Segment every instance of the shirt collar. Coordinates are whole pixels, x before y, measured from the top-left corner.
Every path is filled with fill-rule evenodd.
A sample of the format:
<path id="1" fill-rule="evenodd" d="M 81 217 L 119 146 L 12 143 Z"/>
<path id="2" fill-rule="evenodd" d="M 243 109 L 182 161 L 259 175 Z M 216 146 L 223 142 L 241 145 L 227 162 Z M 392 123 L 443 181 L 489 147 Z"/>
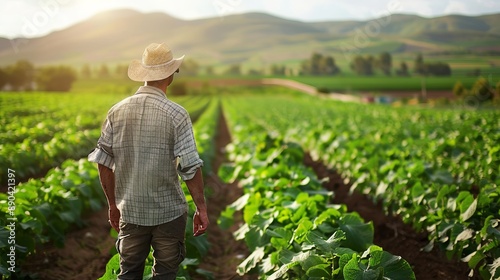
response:
<path id="1" fill-rule="evenodd" d="M 149 86 L 141 86 L 137 91 L 135 94 L 151 94 L 166 98 L 166 96 L 164 92 L 159 89 L 155 87 Z"/>

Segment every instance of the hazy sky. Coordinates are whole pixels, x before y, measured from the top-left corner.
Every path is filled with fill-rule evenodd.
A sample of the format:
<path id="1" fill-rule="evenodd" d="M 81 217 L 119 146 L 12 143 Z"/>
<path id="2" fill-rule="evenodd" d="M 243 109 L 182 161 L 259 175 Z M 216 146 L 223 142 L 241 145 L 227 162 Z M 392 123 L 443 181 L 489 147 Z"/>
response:
<path id="1" fill-rule="evenodd" d="M 189 0 L 185 1 L 167 0 L 16 0 L 0 0 L 0 37 L 12 38 L 17 37 L 33 37 L 42 36 L 53 31 L 62 29 L 102 11 L 121 8 L 131 8 L 144 12 L 161 11 L 175 17 L 187 20 L 210 17 L 221 17 L 231 14 L 253 11 L 266 12 L 277 16 L 305 21 L 340 20 L 353 19 L 357 20 L 368 19 L 394 13 L 409 13 L 429 17 L 451 14 L 475 15 L 496 13 L 500 12 L 500 0 L 357 0 L 212 0 Z"/>

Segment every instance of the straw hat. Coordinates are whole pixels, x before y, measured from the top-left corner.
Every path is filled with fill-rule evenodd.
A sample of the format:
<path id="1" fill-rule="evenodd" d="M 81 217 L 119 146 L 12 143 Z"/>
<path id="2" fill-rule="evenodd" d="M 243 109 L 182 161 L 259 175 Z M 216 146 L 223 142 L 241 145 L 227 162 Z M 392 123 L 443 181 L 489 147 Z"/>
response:
<path id="1" fill-rule="evenodd" d="M 153 43 L 146 47 L 143 53 L 142 60 L 135 60 L 130 63 L 128 70 L 128 75 L 131 80 L 136 81 L 153 81 L 165 79 L 177 71 L 182 63 L 184 56 L 178 58 L 174 58 L 172 53 L 165 43 L 157 44 L 158 43 Z"/>

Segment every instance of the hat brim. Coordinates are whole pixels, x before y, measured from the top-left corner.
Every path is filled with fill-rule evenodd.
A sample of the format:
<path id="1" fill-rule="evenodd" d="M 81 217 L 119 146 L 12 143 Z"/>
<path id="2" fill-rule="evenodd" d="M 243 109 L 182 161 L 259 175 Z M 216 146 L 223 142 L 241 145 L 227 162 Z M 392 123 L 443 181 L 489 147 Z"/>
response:
<path id="1" fill-rule="evenodd" d="M 184 54 L 182 57 L 176 58 L 165 64 L 160 65 L 156 66 L 146 66 L 142 64 L 141 60 L 135 60 L 130 63 L 128 70 L 128 76 L 131 80 L 144 82 L 145 81 L 151 81 L 162 80 L 170 76 L 178 70 L 182 63 L 184 58 Z"/>

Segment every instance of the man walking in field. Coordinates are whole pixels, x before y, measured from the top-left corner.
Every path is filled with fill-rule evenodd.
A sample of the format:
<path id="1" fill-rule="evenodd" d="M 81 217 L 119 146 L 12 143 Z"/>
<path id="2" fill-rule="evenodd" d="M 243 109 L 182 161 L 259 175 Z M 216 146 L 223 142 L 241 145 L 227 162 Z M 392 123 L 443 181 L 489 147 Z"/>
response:
<path id="1" fill-rule="evenodd" d="M 146 259 L 152 245 L 154 260 L 153 274 L 155 279 L 175 279 L 178 268 L 185 256 L 185 229 L 187 221 L 187 203 L 179 182 L 179 175 L 185 181 L 197 207 L 193 220 L 193 231 L 195 236 L 203 234 L 206 230 L 209 223 L 203 191 L 204 186 L 201 169 L 203 163 L 198 154 L 189 115 L 184 108 L 166 98 L 167 88 L 173 81 L 173 76 L 178 70 L 184 57 L 174 58 L 169 48 L 164 44 L 150 44 L 143 53 L 142 61 L 136 60 L 131 63 L 128 70 L 129 79 L 146 83 L 135 94 L 123 100 L 111 108 L 102 127 L 102 132 L 97 144 L 97 148 L 88 156 L 89 160 L 98 164 L 100 180 L 109 205 L 109 222 L 119 233 L 116 246 L 120 256 L 120 274 L 118 279 L 142 279 Z"/>

